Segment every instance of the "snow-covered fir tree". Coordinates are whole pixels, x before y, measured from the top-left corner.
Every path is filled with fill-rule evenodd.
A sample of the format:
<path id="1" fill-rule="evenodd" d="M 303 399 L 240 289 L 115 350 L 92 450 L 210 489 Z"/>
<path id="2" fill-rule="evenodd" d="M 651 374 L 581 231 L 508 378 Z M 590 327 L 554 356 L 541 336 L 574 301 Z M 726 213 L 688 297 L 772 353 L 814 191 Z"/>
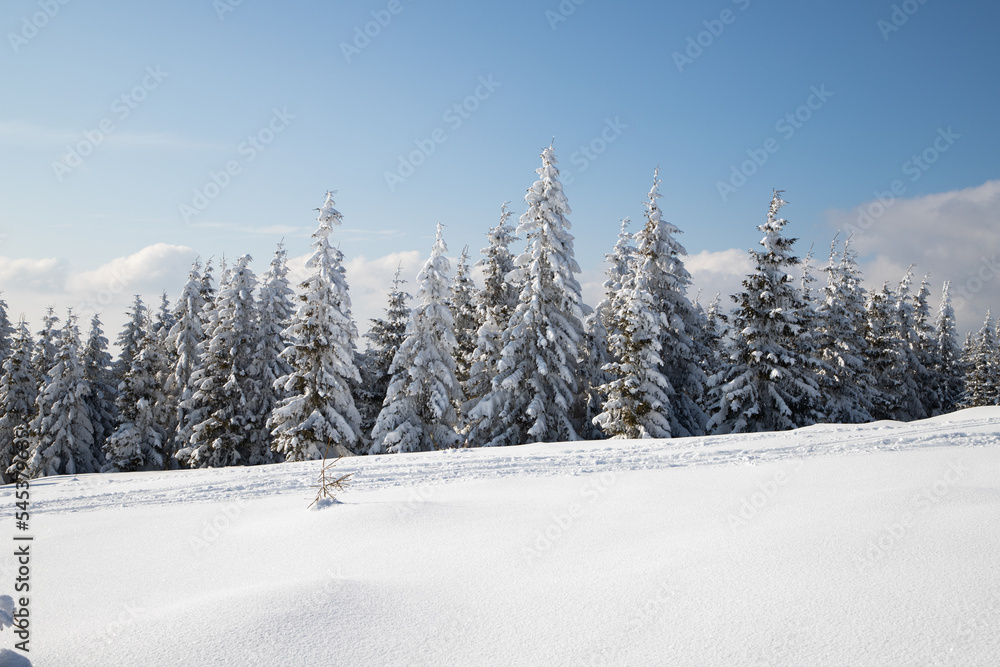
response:
<path id="1" fill-rule="evenodd" d="M 624 283 L 635 271 L 635 257 L 636 249 L 634 243 L 635 236 L 627 230 L 631 222 L 629 218 L 625 217 L 620 222 L 620 229 L 616 243 L 611 253 L 604 255 L 608 266 L 606 273 L 607 279 L 603 284 L 604 296 L 595 309 L 603 324 L 605 331 L 610 333 L 613 329 L 611 309 L 612 298 L 622 287 Z"/>
<path id="2" fill-rule="evenodd" d="M 390 371 L 393 359 L 405 338 L 406 329 L 411 313 L 408 302 L 412 297 L 401 288 L 407 281 L 401 277 L 402 267 L 398 266 L 387 299 L 387 306 L 385 310 L 385 318 L 372 318 L 369 331 L 364 336 L 368 341 L 368 347 L 363 357 L 363 363 L 360 367 L 362 382 L 358 388 L 356 402 L 361 418 L 361 434 L 369 439 L 379 413 L 382 409 L 392 375 Z M 372 444 L 367 442 L 366 452 Z"/>
<path id="3" fill-rule="evenodd" d="M 608 347 L 611 361 L 603 367 L 612 379 L 599 388 L 603 397 L 603 410 L 594 420 L 609 438 L 669 438 L 671 434 L 670 416 L 672 412 L 670 400 L 673 391 L 668 380 L 660 370 L 662 363 L 660 352 L 663 328 L 669 325 L 651 289 L 650 261 L 639 261 L 632 275 L 625 276 L 622 283 L 612 294 L 605 315 L 609 324 Z"/>
<path id="4" fill-rule="evenodd" d="M 361 380 L 355 361 L 356 326 L 353 321 L 342 252 L 328 243 L 333 225 L 341 225 L 342 215 L 337 209 L 329 191 L 318 218 L 320 225 L 313 235 L 315 252 L 306 264 L 313 274 L 300 285 L 299 306 L 284 334 L 288 346 L 282 355 L 292 369 L 277 385 L 287 396 L 274 410 L 268 423 L 272 431 L 272 449 L 288 462 L 321 458 L 328 452 L 332 457 L 352 454 L 360 441 L 360 417 L 350 388 Z"/>
<path id="5" fill-rule="evenodd" d="M 646 224 L 636 235 L 635 272 L 646 274 L 646 287 L 651 295 L 651 304 L 658 314 L 660 322 L 660 347 L 663 361 L 661 369 L 669 384 L 666 388 L 669 403 L 664 406 L 665 416 L 669 421 L 671 433 L 674 437 L 704 435 L 708 417 L 699 405 L 704 393 L 707 379 L 699 363 L 702 353 L 697 347 L 701 322 L 695 309 L 687 296 L 687 290 L 692 280 L 682 261 L 687 251 L 673 236 L 682 233 L 676 226 L 664 220 L 657 201 L 661 197 L 659 172 L 658 168 L 654 171 L 653 182 L 645 203 Z"/>
<path id="6" fill-rule="evenodd" d="M 468 379 L 465 385 L 467 403 L 462 409 L 463 432 L 468 433 L 478 420 L 470 417 L 468 412 L 491 388 L 493 379 L 498 373 L 502 347 L 502 335 L 517 304 L 520 285 L 508 277 L 515 268 L 515 258 L 508 246 L 517 239 L 514 228 L 508 223 L 511 213 L 508 208 L 508 202 L 503 202 L 499 224 L 487 232 L 488 246 L 480 251 L 484 258 L 476 264 L 483 270 L 484 286 L 477 298 L 477 318 L 480 323 Z M 482 442 L 468 441 L 469 446 L 480 446 Z"/>
<path id="7" fill-rule="evenodd" d="M 744 292 L 735 296 L 737 307 L 733 315 L 734 336 L 729 349 L 729 367 L 714 378 L 712 397 L 717 409 L 710 423 L 719 433 L 787 430 L 815 423 L 815 413 L 811 411 L 819 396 L 819 391 L 808 361 L 797 354 L 794 340 L 800 330 L 799 312 L 804 304 L 788 271 L 799 263 L 791 253 L 795 239 L 785 238 L 781 233 L 787 221 L 779 216 L 780 209 L 786 202 L 780 198 L 781 191 L 774 191 L 766 222 L 757 229 L 766 234 L 760 243 L 764 251 L 750 251 L 757 268 L 743 282 Z"/>
<path id="8" fill-rule="evenodd" d="M 918 365 L 919 375 L 915 378 L 918 390 L 918 399 L 925 415 L 929 417 L 943 414 L 945 378 L 936 371 L 940 365 L 938 358 L 937 336 L 934 326 L 929 302 L 930 290 L 927 276 L 925 275 L 917 292 L 913 297 L 913 349 Z"/>
<path id="9" fill-rule="evenodd" d="M 701 341 L 697 348 L 701 350 L 700 364 L 707 379 L 714 376 L 724 367 L 724 357 L 725 341 L 728 336 L 728 315 L 721 310 L 721 294 L 717 292 L 705 311 L 704 322 L 700 329 Z"/>
<path id="10" fill-rule="evenodd" d="M 12 483 L 20 471 L 11 468 L 18 452 L 28 446 L 27 438 L 29 425 L 34 416 L 36 408 L 37 389 L 36 376 L 32 366 L 34 344 L 27 325 L 22 319 L 11 338 L 11 347 L 7 357 L 3 362 L 0 377 L 0 473 L 4 484 Z"/>
<path id="11" fill-rule="evenodd" d="M 600 313 L 595 309 L 591 309 L 584 305 L 584 336 L 579 364 L 580 370 L 581 396 L 579 409 L 582 413 L 582 423 L 578 434 L 584 440 L 596 440 L 603 439 L 605 435 L 600 426 L 595 420 L 603 410 L 603 399 L 600 388 L 612 380 L 606 368 L 612 360 L 609 353 L 608 333 Z"/>
<path id="12" fill-rule="evenodd" d="M 148 317 L 142 329 L 142 336 L 134 353 L 131 365 L 121 380 L 116 401 L 119 417 L 119 426 L 108 438 L 103 447 L 105 462 L 102 472 L 129 472 L 133 471 L 163 469 L 167 461 L 168 424 L 163 423 L 168 411 L 164 409 L 167 399 L 162 378 L 169 366 L 163 356 L 159 337 Z"/>
<path id="13" fill-rule="evenodd" d="M 896 292 L 896 316 L 897 336 L 901 342 L 902 363 L 905 369 L 901 376 L 902 383 L 899 388 L 899 406 L 893 418 L 900 421 L 907 421 L 925 418 L 929 415 L 922 401 L 921 383 L 928 382 L 927 372 L 921 361 L 919 351 L 922 344 L 916 328 L 916 316 L 914 310 L 914 297 L 911 292 L 913 275 L 911 266 L 900 282 Z"/>
<path id="14" fill-rule="evenodd" d="M 116 339 L 116 343 L 119 349 L 119 354 L 112 367 L 113 384 L 117 387 L 131 368 L 145 333 L 145 327 L 148 319 L 147 308 L 143 302 L 140 295 L 135 295 L 132 305 L 126 313 L 128 320 Z"/>
<path id="15" fill-rule="evenodd" d="M 54 308 L 50 306 L 46 309 L 46 314 L 43 318 L 43 327 L 38 333 L 38 338 L 34 348 L 33 364 L 34 370 L 40 384 L 44 382 L 50 370 L 54 367 L 60 344 L 59 318 L 54 313 Z"/>
<path id="16" fill-rule="evenodd" d="M 463 441 L 458 432 L 458 417 L 455 406 L 462 404 L 462 390 L 456 375 L 454 322 L 449 306 L 452 296 L 448 276 L 450 264 L 446 256 L 447 248 L 443 238 L 443 225 L 439 225 L 430 257 L 417 277 L 419 305 L 413 309 L 404 340 L 395 355 L 390 370 L 392 374 L 384 405 L 372 432 L 371 454 L 396 453 L 445 449 L 459 446 Z"/>
<path id="17" fill-rule="evenodd" d="M 865 329 L 866 365 L 873 379 L 868 389 L 871 417 L 876 420 L 893 420 L 901 411 L 907 365 L 903 351 L 904 342 L 899 336 L 895 294 L 884 283 L 881 290 L 870 292 L 866 303 Z"/>
<path id="18" fill-rule="evenodd" d="M 578 440 L 581 424 L 574 423 L 574 408 L 579 400 L 580 385 L 578 369 L 579 348 L 584 339 L 581 289 L 575 275 L 581 271 L 575 259 L 569 219 L 571 212 L 558 178 L 557 159 L 550 145 L 542 153 L 542 165 L 537 171 L 539 178 L 524 196 L 529 208 L 521 217 L 517 232 L 526 238 L 526 249 L 516 260 L 516 269 L 510 274 L 523 284 L 518 303 L 503 334 L 501 360 L 490 390 L 472 408 L 469 415 L 478 420 L 469 433 L 470 441 L 491 446 L 521 444 L 526 442 Z"/>
<path id="19" fill-rule="evenodd" d="M 113 383 L 112 370 L 112 359 L 108 349 L 108 341 L 103 332 L 99 315 L 95 314 L 91 320 L 91 325 L 87 340 L 81 353 L 81 361 L 84 377 L 89 385 L 89 392 L 86 400 L 89 407 L 89 412 L 94 431 L 94 449 L 103 451 L 105 443 L 117 427 L 118 417 L 116 404 L 117 388 Z"/>
<path id="20" fill-rule="evenodd" d="M 259 411 L 267 421 L 274 408 L 287 396 L 278 384 L 280 379 L 291 373 L 292 368 L 282 354 L 287 345 L 283 332 L 289 325 L 295 311 L 294 292 L 290 287 L 286 254 L 283 243 L 280 243 L 263 278 L 259 298 L 259 324 L 261 372 L 260 382 L 262 395 Z M 268 459 L 273 457 L 270 431 L 265 427 L 262 434 L 266 441 L 265 453 Z"/>
<path id="21" fill-rule="evenodd" d="M 0 298 L 0 365 L 10 354 L 13 347 L 13 335 L 15 330 L 9 319 L 7 302 Z"/>
<path id="22" fill-rule="evenodd" d="M 261 413 L 262 396 L 259 321 L 254 295 L 257 280 L 249 265 L 252 259 L 244 254 L 226 274 L 226 281 L 221 284 L 199 352 L 202 365 L 192 374 L 191 381 L 194 391 L 184 408 L 188 413 L 190 438 L 175 456 L 181 465 L 189 467 L 219 467 L 233 465 L 257 465 L 270 460 L 265 429 L 266 416 Z"/>
<path id="23" fill-rule="evenodd" d="M 193 425 L 185 409 L 194 391 L 191 381 L 192 375 L 200 365 L 199 347 L 204 339 L 203 321 L 206 304 L 205 285 L 200 270 L 200 263 L 196 260 L 192 266 L 180 297 L 173 310 L 173 325 L 165 338 L 166 346 L 172 353 L 173 368 L 166 379 L 164 389 L 167 398 L 174 406 L 177 428 L 166 449 L 170 457 L 190 438 L 189 426 Z"/>
<path id="24" fill-rule="evenodd" d="M 453 317 L 456 346 L 454 353 L 456 365 L 456 376 L 464 389 L 469 378 L 477 341 L 477 336 L 480 325 L 476 304 L 478 290 L 470 274 L 468 246 L 465 246 L 459 258 L 454 276 L 452 280 L 450 305 Z"/>
<path id="25" fill-rule="evenodd" d="M 962 399 L 964 370 L 961 364 L 961 349 L 958 344 L 955 320 L 955 315 L 950 296 L 950 283 L 946 281 L 943 286 L 940 306 L 935 328 L 935 365 L 934 370 L 940 390 L 942 413 L 949 413 L 955 410 Z"/>
<path id="26" fill-rule="evenodd" d="M 55 362 L 38 394 L 36 401 L 36 414 L 30 426 L 33 445 L 27 468 L 31 477 L 98 472 L 100 465 L 94 450 L 93 429 L 86 400 L 89 389 L 79 358 L 80 338 L 75 316 L 70 314 L 61 330 Z"/>
<path id="27" fill-rule="evenodd" d="M 998 364 L 998 349 L 991 311 L 988 312 L 983 325 L 978 334 L 973 337 L 969 349 L 966 373 L 964 381 L 964 393 L 960 407 L 990 406 L 1000 404 L 1000 364 Z"/>
<path id="28" fill-rule="evenodd" d="M 818 379 L 824 398 L 823 411 L 827 420 L 833 423 L 863 423 L 871 421 L 871 403 L 869 389 L 873 382 L 866 365 L 867 346 L 864 337 L 865 317 L 865 292 L 855 254 L 848 237 L 838 258 L 836 240 L 832 243 L 828 263 L 824 270 L 827 275 L 827 282 L 816 310 L 816 321 L 818 353 L 825 364 Z"/>

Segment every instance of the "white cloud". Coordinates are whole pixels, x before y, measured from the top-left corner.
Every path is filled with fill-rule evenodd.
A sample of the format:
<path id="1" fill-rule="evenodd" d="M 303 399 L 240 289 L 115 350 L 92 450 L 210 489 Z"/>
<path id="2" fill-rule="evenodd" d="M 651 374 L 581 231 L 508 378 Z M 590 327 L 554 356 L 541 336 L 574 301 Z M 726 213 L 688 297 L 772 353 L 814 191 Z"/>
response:
<path id="1" fill-rule="evenodd" d="M 950 281 L 960 329 L 977 329 L 987 309 L 1000 305 L 996 296 L 1000 290 L 1000 180 L 994 180 L 975 187 L 905 199 L 888 196 L 865 203 L 850 211 L 831 210 L 827 215 L 829 225 L 846 233 L 854 232 L 854 243 L 862 258 L 866 284 L 879 287 L 884 280 L 896 285 L 911 263 L 918 277 L 930 272 L 936 297 L 944 280 Z"/>
<path id="2" fill-rule="evenodd" d="M 699 290 L 701 291 L 700 299 L 703 306 L 707 306 L 717 293 L 721 294 L 720 304 L 725 311 L 734 305 L 729 296 L 742 290 L 742 280 L 753 271 L 754 266 L 746 249 L 730 249 L 721 251 L 704 251 L 685 257 L 685 266 L 692 276 L 693 285 L 689 292 L 690 299 L 694 300 Z"/>

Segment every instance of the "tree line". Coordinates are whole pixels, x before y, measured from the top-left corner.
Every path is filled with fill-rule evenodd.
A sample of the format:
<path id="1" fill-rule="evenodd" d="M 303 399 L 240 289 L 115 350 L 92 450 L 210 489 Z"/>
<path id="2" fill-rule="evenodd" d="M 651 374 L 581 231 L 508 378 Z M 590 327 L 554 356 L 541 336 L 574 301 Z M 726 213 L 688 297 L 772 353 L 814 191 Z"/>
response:
<path id="1" fill-rule="evenodd" d="M 259 280 L 246 254 L 229 267 L 222 262 L 217 288 L 212 263 L 194 263 L 176 304 L 164 297 L 154 313 L 137 295 L 116 341 L 121 353 L 112 360 L 99 316 L 93 317 L 85 340 L 71 311 L 62 324 L 50 307 L 35 337 L 23 319 L 13 327 L 0 300 L 0 468 L 7 483 L 23 466 L 29 476 L 260 464 L 354 454 L 376 454 L 598 438 L 662 438 L 791 429 L 818 423 L 861 423 L 879 419 L 913 420 L 1000 401 L 998 333 L 989 314 L 981 330 L 959 345 L 946 282 L 937 316 L 931 314 L 927 279 L 914 289 L 912 270 L 894 287 L 866 290 L 850 239 L 832 242 L 820 287 L 809 254 L 803 261 L 793 254 L 794 239 L 784 235 L 781 191 L 773 192 L 758 249 L 750 251 L 754 266 L 727 312 L 718 295 L 706 306 L 688 296 L 691 284 L 677 227 L 662 218 L 658 169 L 645 203 L 644 226 L 633 234 L 626 218 L 608 260 L 606 296 L 594 309 L 583 303 L 569 220 L 569 211 L 552 146 L 543 150 L 537 179 L 524 196 L 528 208 L 514 227 L 506 202 L 477 265 L 484 275 L 481 289 L 473 279 L 467 247 L 452 272 L 441 225 L 412 297 L 397 270 L 383 316 L 372 320 L 361 351 L 341 251 L 328 240 L 342 218 L 329 191 L 319 213 L 306 280 L 292 290 L 282 244 Z M 524 249 L 516 255 L 511 246 L 524 238 Z"/>

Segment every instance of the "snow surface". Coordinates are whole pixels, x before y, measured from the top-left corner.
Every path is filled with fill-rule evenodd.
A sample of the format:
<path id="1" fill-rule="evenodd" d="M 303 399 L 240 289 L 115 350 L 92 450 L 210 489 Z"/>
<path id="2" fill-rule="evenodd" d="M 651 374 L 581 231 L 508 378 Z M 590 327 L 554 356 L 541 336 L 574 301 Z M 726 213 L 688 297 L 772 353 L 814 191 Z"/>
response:
<path id="1" fill-rule="evenodd" d="M 355 475 L 337 504 L 307 512 L 320 462 L 156 473 L 97 474 L 44 478 L 32 484 L 33 529 L 31 661 L 37 665 L 639 665 L 996 665 L 1000 647 L 1000 408 L 979 408 L 920 422 L 811 427 L 793 432 L 664 440 L 563 443 L 343 459 L 334 470 Z M 12 593 L 13 561 L 8 555 L 0 573 L 0 594 Z M 13 507 L 12 488 L 2 488 L 4 507 Z"/>

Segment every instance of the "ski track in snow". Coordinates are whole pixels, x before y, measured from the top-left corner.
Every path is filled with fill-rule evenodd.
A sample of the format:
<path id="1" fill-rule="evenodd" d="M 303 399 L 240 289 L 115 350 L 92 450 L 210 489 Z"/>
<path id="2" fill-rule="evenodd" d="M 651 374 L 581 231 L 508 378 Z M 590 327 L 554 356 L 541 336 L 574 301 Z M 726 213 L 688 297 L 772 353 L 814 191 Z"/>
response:
<path id="1" fill-rule="evenodd" d="M 949 446 L 984 446 L 1000 444 L 1000 413 L 994 408 L 977 408 L 917 422 L 905 423 L 884 421 L 860 425 L 820 425 L 787 432 L 709 436 L 697 438 L 541 443 L 502 448 L 463 449 L 432 452 L 355 457 L 339 461 L 333 470 L 339 475 L 353 473 L 346 492 L 402 486 L 425 486 L 460 480 L 477 480 L 519 476 L 567 476 L 708 465 L 745 465 L 813 457 Z M 221 503 L 295 493 L 312 498 L 321 463 L 317 461 L 254 467 L 134 473 L 128 475 L 98 474 L 50 477 L 32 481 L 32 506 L 35 513 L 57 513 L 189 502 Z M 831 442 L 832 433 L 843 433 L 843 440 Z M 12 486 L 6 486 L 3 494 L 12 494 Z"/>

